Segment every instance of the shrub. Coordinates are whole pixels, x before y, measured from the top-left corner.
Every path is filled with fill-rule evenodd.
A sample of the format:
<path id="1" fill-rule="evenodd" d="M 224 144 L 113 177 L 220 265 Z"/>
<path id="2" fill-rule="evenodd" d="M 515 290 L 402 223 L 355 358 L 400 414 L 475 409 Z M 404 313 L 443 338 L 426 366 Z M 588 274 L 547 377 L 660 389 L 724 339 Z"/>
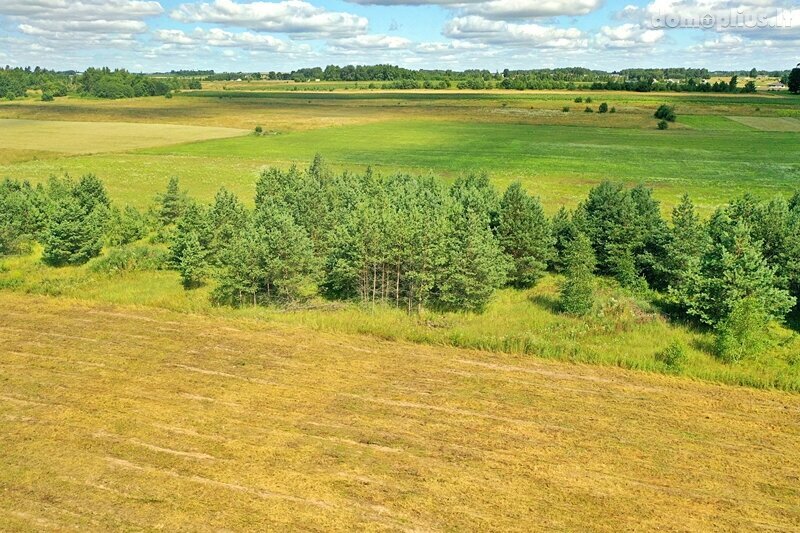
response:
<path id="1" fill-rule="evenodd" d="M 592 101 L 593 101 L 591 97 L 587 97 L 585 100 L 586 103 L 592 103 Z"/>
<path id="2" fill-rule="evenodd" d="M 737 302 L 727 317 L 716 326 L 717 337 L 715 345 L 717 355 L 724 361 L 728 363 L 734 363 L 756 354 L 763 349 L 766 343 L 766 331 L 768 326 L 769 318 L 761 303 L 755 298 L 747 297 Z"/>
<path id="3" fill-rule="evenodd" d="M 42 101 L 46 102 L 50 102 L 54 100 L 54 96 L 51 93 L 47 92 L 43 92 L 41 98 Z"/>
<path id="4" fill-rule="evenodd" d="M 608 104 L 604 102 L 600 104 L 598 111 L 600 113 L 607 113 L 609 109 Z"/>
<path id="5" fill-rule="evenodd" d="M 672 106 L 665 104 L 661 104 L 654 114 L 654 117 L 663 120 L 670 122 L 675 122 L 677 117 L 674 106 Z"/>
<path id="6" fill-rule="evenodd" d="M 688 358 L 684 345 L 678 341 L 673 341 L 666 349 L 656 354 L 656 360 L 664 364 L 668 370 L 677 372 L 684 368 Z"/>
<path id="7" fill-rule="evenodd" d="M 664 130 L 668 129 L 669 125 L 667 121 L 666 120 L 662 120 L 660 121 L 659 121 L 657 126 L 659 130 Z"/>
<path id="8" fill-rule="evenodd" d="M 610 112 L 611 113 L 616 113 L 616 109 L 615 107 L 611 107 Z"/>
<path id="9" fill-rule="evenodd" d="M 584 111 L 584 112 L 589 113 L 593 113 L 594 111 L 591 107 L 587 106 Z"/>
<path id="10" fill-rule="evenodd" d="M 562 108 L 562 112 L 567 113 L 570 111 L 570 107 L 569 106 L 565 106 Z"/>
<path id="11" fill-rule="evenodd" d="M 164 94 L 165 98 L 169 99 L 173 98 L 173 94 L 172 92 L 168 92 Z"/>
<path id="12" fill-rule="evenodd" d="M 254 132 L 259 135 L 263 134 L 263 130 L 262 126 L 259 125 L 255 127 Z"/>
<path id="13" fill-rule="evenodd" d="M 89 268 L 93 272 L 111 274 L 122 272 L 153 270 L 160 270 L 166 267 L 168 256 L 168 251 L 150 246 L 138 245 L 114 248 L 106 255 L 99 258 L 92 262 Z"/>
<path id="14" fill-rule="evenodd" d="M 583 98 L 579 96 L 580 97 L 576 97 L 574 100 L 575 103 L 581 103 L 583 102 Z"/>

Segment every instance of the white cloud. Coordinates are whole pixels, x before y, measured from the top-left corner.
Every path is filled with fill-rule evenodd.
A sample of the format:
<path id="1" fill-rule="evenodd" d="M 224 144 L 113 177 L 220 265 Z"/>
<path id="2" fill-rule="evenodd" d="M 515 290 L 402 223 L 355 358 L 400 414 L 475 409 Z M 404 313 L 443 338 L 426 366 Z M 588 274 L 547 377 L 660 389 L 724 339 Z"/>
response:
<path id="1" fill-rule="evenodd" d="M 665 30 L 645 28 L 637 24 L 629 23 L 614 27 L 606 26 L 601 28 L 595 39 L 600 46 L 608 48 L 639 48 L 652 46 L 662 40 L 666 34 Z"/>
<path id="2" fill-rule="evenodd" d="M 455 17 L 446 23 L 443 32 L 445 36 L 454 39 L 469 40 L 485 44 L 497 45 L 524 46 L 538 48 L 558 48 L 565 49 L 586 47 L 588 43 L 588 38 L 583 32 L 575 28 L 560 28 L 540 25 L 531 23 L 521 24 L 491 20 L 476 16 Z"/>
<path id="3" fill-rule="evenodd" d="M 329 11 L 301 0 L 285 0 L 278 2 L 264 2 L 238 3 L 233 0 L 215 0 L 210 3 L 182 4 L 170 14 L 172 18 L 185 23 L 210 23 L 235 26 L 257 31 L 303 34 L 307 33 L 316 36 L 349 36 L 365 33 L 368 25 L 367 19 L 350 13 Z"/>
<path id="4" fill-rule="evenodd" d="M 361 35 L 353 37 L 331 40 L 330 44 L 332 47 L 344 50 L 361 50 L 365 51 L 384 50 L 400 50 L 409 48 L 412 43 L 410 40 L 402 37 L 382 35 Z"/>
<path id="5" fill-rule="evenodd" d="M 585 15 L 599 8 L 603 0 L 544 0 L 540 1 L 530 0 L 490 0 L 470 3 L 463 7 L 464 13 L 478 15 L 488 18 L 495 19 L 533 18 L 563 16 L 574 16 Z"/>
<path id="6" fill-rule="evenodd" d="M 249 50 L 264 50 L 285 53 L 293 51 L 307 51 L 309 47 L 291 44 L 270 35 L 258 34 L 250 32 L 230 32 L 216 28 L 208 29 L 196 28 L 192 33 L 186 33 L 181 30 L 156 30 L 153 35 L 159 41 L 169 46 L 192 47 L 207 46 L 225 48 L 241 48 Z"/>
<path id="7" fill-rule="evenodd" d="M 41 40 L 57 42 L 64 46 L 72 47 L 106 45 L 130 45 L 136 35 L 144 33 L 148 28 L 143 19 L 163 13 L 163 9 L 159 2 L 134 0 L 3 0 L 0 4 L 0 13 L 16 24 L 20 33 Z"/>

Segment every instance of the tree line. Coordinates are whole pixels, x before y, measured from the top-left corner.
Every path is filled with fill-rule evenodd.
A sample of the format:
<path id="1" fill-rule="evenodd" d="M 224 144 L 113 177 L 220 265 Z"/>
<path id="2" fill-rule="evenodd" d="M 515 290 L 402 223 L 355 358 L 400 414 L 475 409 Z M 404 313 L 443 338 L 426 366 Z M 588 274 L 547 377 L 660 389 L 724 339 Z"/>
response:
<path id="1" fill-rule="evenodd" d="M 74 94 L 99 98 L 115 99 L 148 96 L 169 96 L 173 91 L 183 89 L 201 89 L 200 80 L 177 77 L 155 77 L 142 74 L 131 73 L 124 69 L 90 68 L 80 74 L 73 71 L 59 72 L 38 68 L 7 68 L 0 70 L 0 98 L 12 99 L 24 97 L 29 89 L 41 91 L 43 101 L 47 101 L 70 94 Z"/>
<path id="2" fill-rule="evenodd" d="M 546 216 L 541 202 L 516 182 L 500 193 L 485 175 L 469 175 L 447 186 L 436 178 L 403 175 L 379 176 L 368 170 L 362 173 L 332 173 L 318 156 L 309 168 L 267 169 L 259 176 L 252 210 L 223 187 L 209 206 L 192 200 L 174 177 L 148 213 L 114 207 L 98 177 L 53 179 L 39 187 L 6 179 L 0 187 L 0 255 L 26 252 L 34 241 L 42 244 L 42 261 L 51 266 L 82 264 L 99 255 L 104 247 L 113 250 L 147 238 L 166 249 L 161 267 L 177 270 L 187 291 L 211 282 L 211 298 L 219 305 L 241 306 L 294 304 L 315 297 L 397 306 L 411 313 L 424 309 L 481 312 L 499 287 L 531 288 L 548 272 L 560 274 L 562 311 L 580 316 L 594 310 L 596 276 L 606 276 L 633 291 L 654 295 L 671 317 L 715 330 L 718 354 L 732 361 L 757 352 L 766 340 L 769 322 L 783 319 L 795 307 L 800 291 L 800 194 L 761 201 L 746 195 L 718 208 L 708 220 L 701 220 L 689 196 L 684 196 L 667 221 L 648 187 L 627 188 L 607 181 L 595 187 L 575 210 L 560 209 L 553 217 Z"/>

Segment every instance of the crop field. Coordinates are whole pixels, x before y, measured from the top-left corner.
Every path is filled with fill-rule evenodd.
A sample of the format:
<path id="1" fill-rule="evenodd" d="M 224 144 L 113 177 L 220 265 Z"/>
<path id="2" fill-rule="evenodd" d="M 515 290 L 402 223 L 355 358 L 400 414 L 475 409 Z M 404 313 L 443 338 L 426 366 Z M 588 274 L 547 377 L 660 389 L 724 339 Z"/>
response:
<path id="1" fill-rule="evenodd" d="M 335 168 L 363 169 L 368 166 L 382 172 L 434 173 L 447 180 L 471 172 L 486 172 L 500 187 L 518 179 L 552 211 L 562 204 L 574 206 L 590 187 L 604 180 L 652 185 L 666 212 L 685 191 L 691 193 L 703 212 L 745 191 L 764 197 L 794 191 L 800 171 L 800 134 L 797 130 L 800 100 L 789 96 L 608 93 L 578 92 L 489 93 L 456 91 L 368 92 L 265 92 L 199 91 L 171 99 L 147 98 L 119 102 L 73 99 L 50 103 L 28 101 L 0 103 L 0 118 L 49 121 L 35 124 L 43 129 L 17 135 L 7 126 L 1 132 L 0 175 L 37 182 L 52 175 L 94 173 L 105 181 L 114 199 L 144 208 L 169 176 L 176 175 L 195 197 L 208 201 L 221 184 L 249 200 L 257 172 L 266 165 L 306 164 L 318 152 Z M 652 112 L 662 101 L 676 104 L 680 118 L 669 131 L 656 131 Z M 595 110 L 599 102 L 608 102 L 617 113 L 585 113 L 587 105 Z M 262 125 L 263 136 L 240 134 Z M 592 97 L 592 104 L 572 102 L 577 97 Z M 47 152 L 37 137 L 47 131 Z M 108 152 L 87 157 L 86 152 Z"/>
<path id="2" fill-rule="evenodd" d="M 586 530 L 795 530 L 800 528 L 800 398 L 791 394 L 722 386 L 625 370 L 547 362 L 535 359 L 323 333 L 296 326 L 184 314 L 139 307 L 79 303 L 71 300 L 1 293 L 0 302 L 0 446 L 4 452 L 0 478 L 2 525 L 7 530 L 125 529 L 130 530 L 300 529 L 311 530 Z"/>

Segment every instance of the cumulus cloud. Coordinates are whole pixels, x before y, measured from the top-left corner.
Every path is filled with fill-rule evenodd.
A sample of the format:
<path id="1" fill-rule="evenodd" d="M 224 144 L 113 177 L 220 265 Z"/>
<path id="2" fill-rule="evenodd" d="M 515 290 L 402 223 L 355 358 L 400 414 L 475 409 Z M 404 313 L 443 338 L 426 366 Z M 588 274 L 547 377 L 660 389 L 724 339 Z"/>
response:
<path id="1" fill-rule="evenodd" d="M 368 25 L 367 18 L 344 12 L 331 12 L 301 0 L 285 0 L 278 2 L 263 2 L 239 3 L 233 0 L 215 0 L 210 3 L 182 4 L 170 14 L 172 18 L 184 23 L 212 23 L 239 27 L 257 31 L 299 34 L 311 34 L 315 37 L 324 36 L 348 36 L 365 33 Z"/>
<path id="2" fill-rule="evenodd" d="M 137 34 L 145 33 L 147 26 L 143 19 L 163 13 L 163 9 L 159 2 L 134 0 L 81 0 L 77 1 L 63 0 L 4 0 L 0 5 L 0 13 L 16 24 L 20 33 L 40 39 L 61 42 L 68 46 L 73 45 L 124 44 L 133 40 Z"/>
<path id="3" fill-rule="evenodd" d="M 383 35 L 360 35 L 355 37 L 336 39 L 329 42 L 332 47 L 344 50 L 361 50 L 365 51 L 384 50 L 400 50 L 409 48 L 412 43 L 410 40 L 402 37 Z"/>
<path id="4" fill-rule="evenodd" d="M 666 34 L 664 30 L 647 28 L 637 24 L 629 23 L 614 27 L 608 26 L 602 27 L 596 37 L 596 42 L 601 46 L 608 48 L 639 48 L 652 46 L 662 40 Z"/>
<path id="5" fill-rule="evenodd" d="M 583 32 L 575 28 L 560 28 L 540 25 L 532 23 L 521 24 L 491 20 L 481 17 L 472 15 L 463 17 L 457 17 L 446 23 L 443 32 L 445 36 L 454 39 L 469 40 L 485 44 L 496 45 L 523 46 L 538 48 L 556 48 L 567 49 L 584 47 L 588 45 L 588 38 Z"/>
<path id="6" fill-rule="evenodd" d="M 181 30 L 156 30 L 153 35 L 155 39 L 166 45 L 185 47 L 207 46 L 225 48 L 241 48 L 249 50 L 264 50 L 283 53 L 295 51 L 305 50 L 309 47 L 291 44 L 274 36 L 249 32 L 231 32 L 216 28 L 208 29 L 196 28 L 193 32 L 187 33 Z"/>
<path id="7" fill-rule="evenodd" d="M 460 14 L 473 14 L 495 19 L 529 18 L 585 15 L 599 8 L 604 0 L 346 0 L 355 3 L 365 5 L 379 5 L 388 6 L 405 5 L 409 6 L 436 5 L 448 7 L 463 12 Z"/>

